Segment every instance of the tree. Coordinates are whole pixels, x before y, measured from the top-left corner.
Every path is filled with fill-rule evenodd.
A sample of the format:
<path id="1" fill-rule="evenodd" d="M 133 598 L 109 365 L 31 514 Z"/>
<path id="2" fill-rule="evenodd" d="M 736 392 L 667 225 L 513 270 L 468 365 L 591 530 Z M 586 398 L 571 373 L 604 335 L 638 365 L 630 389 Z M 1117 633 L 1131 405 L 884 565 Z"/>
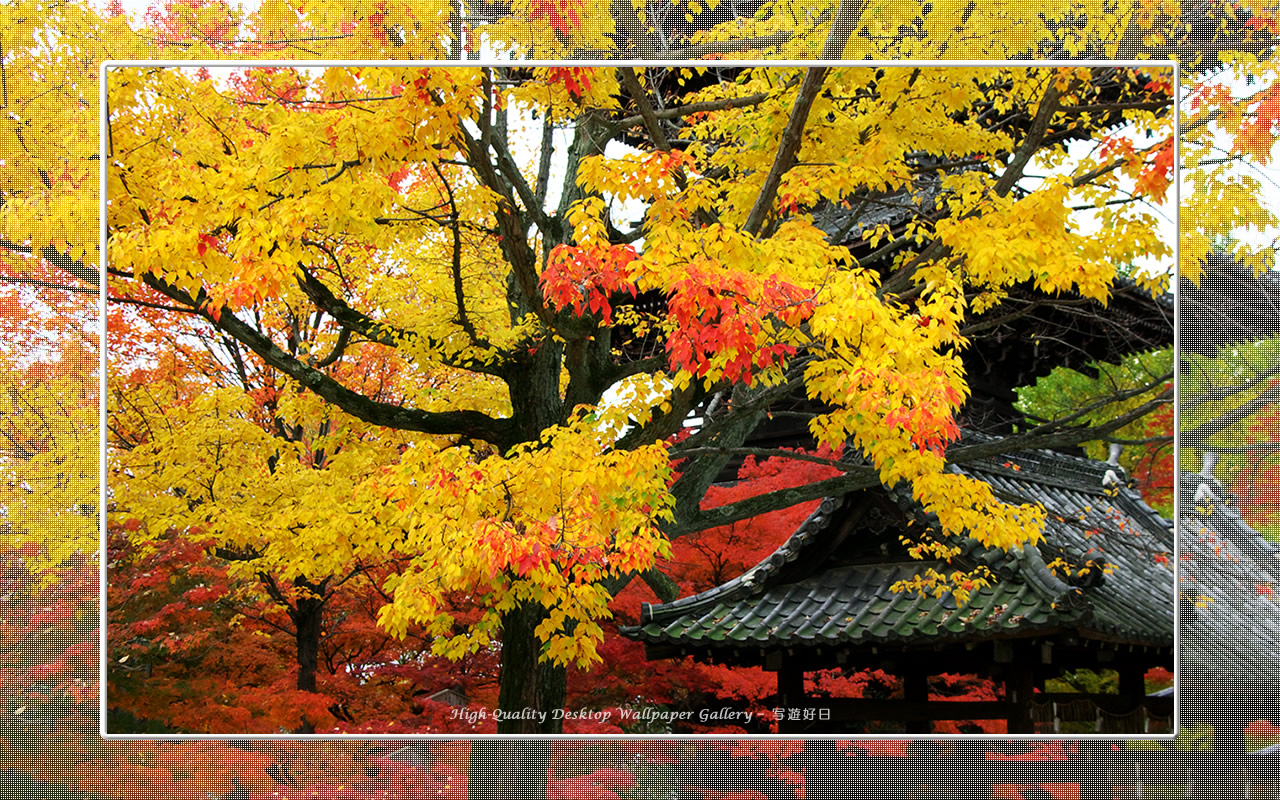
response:
<path id="1" fill-rule="evenodd" d="M 114 502 L 127 509 L 139 492 L 152 497 L 156 481 L 171 496 L 164 524 L 146 531 L 136 517 L 122 523 L 145 560 L 158 547 L 205 550 L 228 566 L 232 582 L 251 585 L 282 613 L 280 622 L 295 638 L 296 691 L 316 694 L 323 638 L 334 630 L 335 607 L 356 590 L 373 591 L 393 566 L 389 554 L 342 546 L 341 532 L 349 519 L 343 515 L 326 517 L 316 514 L 328 498 L 353 484 L 350 472 L 366 462 L 389 462 L 403 442 L 394 437 L 372 437 L 330 418 L 321 405 L 290 390 L 277 376 L 246 361 L 237 349 L 223 351 L 201 331 L 179 320 L 165 326 L 156 325 L 154 307 L 140 306 L 129 313 L 114 311 L 111 328 L 118 332 L 112 358 L 127 365 L 112 381 L 112 436 L 128 454 L 121 464 L 138 475 L 113 491 Z M 349 384 L 363 386 L 370 397 L 381 400 L 391 367 L 373 354 L 367 359 L 348 358 L 334 370 Z M 133 624 L 151 616 L 134 608 Z M 297 727 L 311 730 L 316 722 L 304 720 Z M 172 525 L 184 532 L 175 542 Z M 224 366 L 216 356 L 229 356 Z"/>
<path id="2" fill-rule="evenodd" d="M 473 729 L 456 720 L 451 707 L 426 697 L 442 688 L 458 688 L 478 707 L 492 707 L 496 698 L 494 654 L 484 653 L 457 663 L 429 656 L 430 640 L 417 635 L 401 642 L 377 627 L 377 613 L 387 598 L 363 575 L 327 593 L 320 622 L 321 636 L 314 655 L 316 664 L 309 688 L 299 687 L 296 607 L 273 598 L 269 582 L 232 576 L 240 562 L 221 559 L 197 539 L 175 531 L 143 546 L 131 543 L 125 531 L 114 531 L 108 548 L 113 577 L 108 586 L 108 688 L 110 729 L 119 733 L 172 732 L 199 733 L 275 733 L 310 728 L 317 732 L 390 733 L 492 732 L 492 720 Z"/>
<path id="3" fill-rule="evenodd" d="M 192 58 L 234 52 L 321 57 L 340 54 L 368 57 L 404 53 L 406 40 L 423 49 L 452 36 L 452 52 L 490 26 L 482 17 L 506 25 L 513 46 L 557 53 L 581 44 L 583 32 L 613 31 L 601 53 L 658 53 L 669 56 L 723 53 L 810 55 L 817 52 L 833 20 L 854 34 L 846 55 L 992 56 L 1017 50 L 1018 54 L 1081 54 L 1096 57 L 1175 54 L 1192 71 L 1219 63 L 1219 52 L 1256 52 L 1266 65 L 1275 33 L 1271 19 L 1239 17 L 1237 8 L 1204 4 L 1172 10 L 1133 4 L 1100 16 L 1067 6 L 1048 14 L 1038 7 L 895 7 L 879 9 L 859 28 L 849 16 L 861 10 L 807 7 L 802 15 L 766 5 L 753 18 L 728 21 L 713 37 L 699 32 L 713 21 L 706 15 L 662 4 L 646 5 L 640 27 L 624 3 L 603 20 L 602 9 L 553 3 L 529 9 L 494 6 L 441 8 L 439 16 L 431 19 L 419 8 L 388 6 L 385 12 L 309 4 L 302 10 L 269 5 L 255 18 L 233 19 L 225 6 L 174 4 L 143 37 L 132 37 L 118 16 L 104 26 L 88 8 L 74 2 L 39 8 L 21 3 L 9 6 L 3 48 L 6 115 L 2 118 L 6 166 L 3 224 L 9 258 L 3 266 L 6 282 L 49 278 L 78 292 L 96 285 L 96 187 L 92 187 L 92 122 L 97 116 L 96 64 L 107 51 L 118 57 L 153 54 Z M 1250 102 L 1226 87 L 1203 92 L 1208 99 L 1183 131 L 1194 134 L 1217 126 L 1229 131 L 1251 121 L 1265 94 Z M 1191 213 L 1187 221 L 1208 237 L 1209 228 L 1249 214 L 1258 194 L 1218 189 L 1231 185 L 1210 174 L 1188 198 L 1201 207 L 1207 201 L 1234 205 L 1229 214 Z M 1231 152 L 1233 161 L 1263 151 L 1265 128 L 1252 126 L 1250 148 Z M 43 24 L 59 31 L 55 48 L 39 40 Z M 35 125 L 66 121 L 47 135 L 31 135 Z M 66 242 L 48 234 L 51 219 L 62 223 Z M 62 206 L 53 211 L 43 203 L 51 187 Z M 80 148 L 65 157 L 66 129 Z M 81 252 L 89 254 L 87 263 L 66 255 Z M 17 341 L 30 341 L 30 327 Z M 91 175 L 83 184 L 77 173 Z"/>
<path id="4" fill-rule="evenodd" d="M 92 441 L 97 422 L 97 395 L 88 348 L 97 345 L 88 337 L 76 335 L 76 316 L 68 316 L 50 329 L 64 331 L 70 341 L 54 353 L 11 352 L 0 355 L 0 369 L 5 373 L 5 392 L 0 397 L 0 501 L 4 545 L 17 550 L 30 543 L 44 566 L 57 566 L 70 557 L 88 558 L 96 549 L 98 503 L 95 498 L 97 454 Z M 49 540 L 40 533 L 54 529 L 62 533 L 58 540 Z M 16 314 L 8 320 L 20 324 L 25 316 Z"/>
<path id="5" fill-rule="evenodd" d="M 1264 339 L 1225 346 L 1212 358 L 1188 354 L 1184 364 L 1185 403 L 1182 411 L 1187 443 L 1183 456 L 1184 468 L 1199 472 L 1206 465 L 1238 498 L 1241 513 L 1250 525 L 1272 537 L 1276 536 L 1276 511 L 1267 486 L 1276 475 L 1276 381 L 1276 339 Z"/>
<path id="6" fill-rule="evenodd" d="M 96 611 L 98 586 L 97 527 L 97 397 L 93 358 L 98 336 L 85 330 L 91 308 L 82 296 L 66 294 L 32 282 L 0 287 L 0 374 L 4 377 L 0 399 L 0 631 L 0 751 L 8 769 L 38 774 L 48 747 L 81 759 L 97 751 L 95 728 L 98 665 Z M 7 770 L 4 784 L 51 794 L 58 786 L 11 779 Z"/>
<path id="7" fill-rule="evenodd" d="M 1171 390 L 1174 371 L 1173 350 L 1168 350 L 1136 354 L 1121 364 L 1089 364 L 1090 375 L 1067 368 L 1056 369 L 1033 386 L 1019 389 L 1020 405 L 1031 421 L 1043 421 L 1077 413 L 1082 421 L 1093 422 L 1110 420 L 1157 395 Z M 1134 479 L 1146 502 L 1166 516 L 1173 517 L 1174 463 L 1172 406 L 1167 406 L 1087 445 L 1086 452 L 1092 458 L 1105 461 L 1111 457 L 1109 445 L 1121 446 L 1117 461 Z"/>
<path id="8" fill-rule="evenodd" d="M 1116 261 L 1167 251 L 1148 212 L 1107 202 L 1121 170 L 1168 179 L 1161 151 L 1101 150 L 1032 190 L 1018 183 L 1036 155 L 1060 163 L 1068 139 L 1100 136 L 1103 125 L 1131 114 L 1156 130 L 1167 125 L 1168 85 L 1144 72 L 1069 70 L 752 70 L 672 101 L 652 94 L 634 69 L 540 68 L 531 76 L 494 69 L 251 69 L 218 78 L 160 67 L 114 71 L 110 82 L 109 259 L 120 301 L 180 313 L 221 348 L 223 371 L 237 371 L 240 383 L 158 403 L 171 434 L 151 428 L 121 459 L 117 511 L 152 532 L 198 526 L 228 547 L 246 547 L 244 536 L 273 536 L 271 570 L 310 582 L 343 571 L 317 564 L 317 553 L 405 555 L 410 566 L 383 586 L 393 596 L 380 621 L 396 634 L 425 623 L 440 655 L 458 656 L 502 642 L 501 709 L 528 709 L 532 718 L 500 722 L 499 732 L 558 731 L 547 710 L 562 705 L 566 664 L 593 661 L 610 595 L 666 552 L 666 539 L 854 487 L 905 482 L 948 529 L 1006 547 L 1039 535 L 1035 510 L 997 505 L 984 484 L 943 471 L 966 390 L 957 351 L 964 344 L 966 291 L 990 308 L 1015 281 L 1105 298 Z M 709 485 L 771 408 L 799 390 L 822 405 L 807 426 L 821 446 L 861 450 L 866 464 L 809 456 L 842 474 L 712 508 L 701 507 Z M 865 206 L 906 187 L 943 158 L 982 168 L 940 173 L 942 196 L 898 231 L 869 226 L 860 239 L 875 250 L 858 257 L 812 221 L 819 209 Z M 1069 222 L 1068 198 L 1078 191 L 1102 201 L 1103 233 L 1084 237 Z M 244 374 L 285 380 L 272 420 L 256 420 Z M 570 133 L 563 176 L 549 170 L 555 145 L 537 146 L 517 132 L 536 113 L 548 143 L 558 124 Z M 374 352 L 396 364 L 374 392 L 342 369 Z M 485 612 L 462 631 L 444 596 L 462 590 Z M 625 133 L 646 139 L 646 149 L 613 155 L 604 143 Z M 706 403 L 702 426 L 676 441 L 693 409 Z M 665 314 L 640 311 L 639 296 L 665 298 Z M 285 450 L 303 428 L 326 441 Z M 1079 428 L 1055 435 L 1078 441 L 1099 435 Z"/>
<path id="9" fill-rule="evenodd" d="M 5 615 L 0 621 L 0 676 L 7 692 L 3 698 L 0 744 L 6 765 L 39 775 L 45 747 L 56 747 L 75 759 L 93 755 L 97 749 L 97 737 L 93 735 L 96 707 L 98 656 L 91 637 L 97 635 L 94 603 L 98 591 L 97 565 L 84 554 L 61 558 L 54 567 L 49 565 L 50 554 L 29 538 L 21 546 L 0 548 L 0 596 L 5 597 Z"/>

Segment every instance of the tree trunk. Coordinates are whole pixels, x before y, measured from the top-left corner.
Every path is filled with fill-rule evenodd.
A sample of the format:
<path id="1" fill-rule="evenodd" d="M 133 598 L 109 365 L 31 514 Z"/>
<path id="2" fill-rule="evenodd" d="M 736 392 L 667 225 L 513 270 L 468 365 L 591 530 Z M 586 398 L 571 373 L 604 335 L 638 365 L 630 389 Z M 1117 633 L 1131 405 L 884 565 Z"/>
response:
<path id="1" fill-rule="evenodd" d="M 504 614 L 502 622 L 502 654 L 499 685 L 497 733 L 502 734 L 538 734 L 561 733 L 563 723 L 558 712 L 563 709 L 566 685 L 566 669 L 538 659 L 541 647 L 534 630 L 546 614 L 537 604 L 527 602 Z M 546 796 L 551 744 L 549 740 L 500 740 L 485 739 L 472 742 L 469 765 L 468 800 L 543 800 Z"/>
<path id="2" fill-rule="evenodd" d="M 296 609 L 290 611 L 295 623 L 296 659 L 298 665 L 297 690 L 315 692 L 317 685 L 316 679 L 318 664 L 318 656 L 322 625 L 322 611 L 323 601 L 318 598 L 303 597 L 298 600 Z"/>
<path id="3" fill-rule="evenodd" d="M 301 691 L 316 692 L 319 648 L 322 630 L 322 616 L 324 601 L 321 597 L 304 594 L 298 598 L 296 607 L 289 611 L 295 625 L 296 657 L 298 668 L 296 688 Z M 296 733 L 306 734 L 315 732 L 313 721 L 304 719 L 301 727 Z M 299 584 L 305 589 L 313 590 L 319 588 L 304 584 Z"/>
<path id="4" fill-rule="evenodd" d="M 539 659 L 541 645 L 535 633 L 536 626 L 545 618 L 545 611 L 535 603 L 526 602 L 502 616 L 502 654 L 499 684 L 497 733 L 502 734 L 552 734 L 562 732 L 562 720 L 559 714 L 563 709 L 566 687 L 566 669 Z"/>

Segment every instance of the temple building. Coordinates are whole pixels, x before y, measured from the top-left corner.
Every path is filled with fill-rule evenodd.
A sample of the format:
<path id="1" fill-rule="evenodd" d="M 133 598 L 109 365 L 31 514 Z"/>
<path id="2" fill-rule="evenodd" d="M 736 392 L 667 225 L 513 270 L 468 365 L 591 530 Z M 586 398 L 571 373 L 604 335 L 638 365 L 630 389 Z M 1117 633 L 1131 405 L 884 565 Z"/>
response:
<path id="1" fill-rule="evenodd" d="M 938 527 L 903 490 L 869 489 L 827 499 L 770 557 L 736 578 L 703 593 L 643 609 L 641 623 L 622 632 L 645 643 L 650 659 L 687 656 L 733 665 L 759 666 L 778 674 L 777 706 L 787 710 L 780 733 L 857 732 L 866 721 L 903 721 L 909 732 L 928 733 L 933 720 L 1006 720 L 1011 733 L 1052 732 L 1056 708 L 1071 709 L 1086 701 L 1141 733 L 1149 730 L 1152 717 L 1167 726 L 1172 700 L 1146 697 L 1143 675 L 1152 667 L 1174 667 L 1174 536 L 1172 523 L 1145 505 L 1116 463 L 1097 462 L 1049 450 L 968 461 L 951 468 L 989 483 L 1003 503 L 1040 503 L 1048 520 L 1042 542 L 1016 550 L 983 547 L 970 538 L 951 542 L 961 550 L 950 562 L 913 560 L 904 543 Z M 902 699 L 869 700 L 822 697 L 804 686 L 807 672 L 876 669 L 900 676 L 905 687 Z M 929 701 L 929 679 L 943 672 L 985 675 L 1004 686 L 1003 701 Z M 1119 695 L 1043 694 L 1045 679 L 1082 668 L 1119 671 Z M 945 578 L 957 570 L 989 575 L 990 583 L 959 601 L 952 592 L 893 591 L 893 586 L 931 569 Z M 970 432 L 953 446 L 958 451 L 992 442 L 992 437 Z"/>

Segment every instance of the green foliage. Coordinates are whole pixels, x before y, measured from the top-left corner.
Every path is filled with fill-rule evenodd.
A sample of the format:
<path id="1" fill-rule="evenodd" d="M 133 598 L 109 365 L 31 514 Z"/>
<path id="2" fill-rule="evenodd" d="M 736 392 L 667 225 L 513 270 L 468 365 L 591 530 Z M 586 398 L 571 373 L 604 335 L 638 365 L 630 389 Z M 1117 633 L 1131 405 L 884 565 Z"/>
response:
<path id="1" fill-rule="evenodd" d="M 1119 679 L 1117 671 L 1113 670 L 1096 671 L 1087 669 L 1082 669 L 1064 673 L 1060 678 L 1045 680 L 1045 691 L 1050 692 L 1109 693 L 1118 692 Z"/>
<path id="2" fill-rule="evenodd" d="M 1246 521 L 1270 539 L 1280 539 L 1280 515 L 1275 507 L 1273 488 L 1280 477 L 1280 463 L 1275 442 L 1280 442 L 1280 407 L 1276 406 L 1280 395 L 1280 340 L 1271 339 L 1225 347 L 1213 358 L 1187 354 L 1181 384 L 1180 426 L 1183 433 L 1182 469 L 1200 470 L 1204 453 L 1209 450 L 1219 455 L 1213 474 L 1232 492 Z"/>
<path id="3" fill-rule="evenodd" d="M 1095 425 L 1106 422 L 1153 402 L 1171 390 L 1175 356 L 1172 347 L 1135 355 L 1119 363 L 1092 363 L 1089 368 L 1093 376 L 1068 368 L 1057 368 L 1031 386 L 1019 388 L 1017 407 L 1034 425 L 1045 420 L 1067 420 L 1074 425 Z M 1155 405 L 1152 412 L 1101 439 L 1082 444 L 1087 456 L 1099 460 L 1107 460 L 1110 441 L 1125 445 L 1120 455 L 1120 465 L 1136 479 L 1145 499 L 1160 513 L 1171 517 L 1173 513 L 1172 476 L 1172 405 Z"/>

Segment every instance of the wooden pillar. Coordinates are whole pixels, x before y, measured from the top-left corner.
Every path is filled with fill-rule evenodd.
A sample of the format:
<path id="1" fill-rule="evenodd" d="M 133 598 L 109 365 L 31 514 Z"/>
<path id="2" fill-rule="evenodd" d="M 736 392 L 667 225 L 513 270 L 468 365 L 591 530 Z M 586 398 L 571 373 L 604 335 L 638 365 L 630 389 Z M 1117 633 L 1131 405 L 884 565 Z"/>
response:
<path id="1" fill-rule="evenodd" d="M 1145 670 L 1140 666 L 1129 666 L 1119 671 L 1119 681 L 1118 690 L 1120 694 L 1135 699 L 1134 708 L 1142 704 L 1146 694 L 1145 687 Z"/>
<path id="2" fill-rule="evenodd" d="M 1077 744 L 1082 761 L 1082 768 L 1080 772 L 1080 800 L 1114 800 L 1114 793 L 1110 782 L 1111 770 L 1114 758 L 1108 741 L 1085 740 Z"/>
<path id="3" fill-rule="evenodd" d="M 1216 766 L 1208 782 L 1212 784 L 1211 796 L 1218 798 L 1241 798 L 1250 796 L 1248 790 L 1247 749 L 1244 736 L 1245 719 L 1234 713 L 1227 707 L 1213 721 L 1212 749 Z"/>
<path id="4" fill-rule="evenodd" d="M 911 670 L 903 673 L 904 693 L 904 704 L 910 708 L 927 704 L 928 700 L 928 673 L 917 670 Z M 906 732 L 910 734 L 929 734 L 932 729 L 932 722 L 928 719 L 907 719 L 906 724 Z"/>
<path id="5" fill-rule="evenodd" d="M 804 688 L 804 671 L 790 659 L 784 658 L 777 672 L 777 705 L 785 713 L 802 707 L 805 701 Z M 799 720 L 779 720 L 778 727 L 778 733 L 796 733 L 801 731 L 803 723 Z"/>
<path id="6" fill-rule="evenodd" d="M 1032 671 L 1024 666 L 1020 667 L 1015 665 L 1006 672 L 1005 685 L 1006 700 L 1014 705 L 1008 719 L 1008 732 L 1012 734 L 1026 734 L 1035 733 L 1031 715 L 1031 702 L 1034 686 L 1034 677 Z"/>

